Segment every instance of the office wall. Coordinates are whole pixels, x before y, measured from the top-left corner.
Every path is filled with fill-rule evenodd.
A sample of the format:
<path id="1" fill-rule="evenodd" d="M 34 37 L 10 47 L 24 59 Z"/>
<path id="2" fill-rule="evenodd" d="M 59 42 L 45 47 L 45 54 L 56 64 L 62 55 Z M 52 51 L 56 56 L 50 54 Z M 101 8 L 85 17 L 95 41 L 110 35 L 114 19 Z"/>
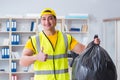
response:
<path id="1" fill-rule="evenodd" d="M 103 19 L 108 18 L 116 17 L 120 17 L 120 9 L 119 11 L 120 5 L 119 6 L 120 0 L 63 0 L 65 1 L 61 0 L 0 0 L 0 16 L 11 15 L 25 15 L 29 13 L 34 13 L 32 14 L 36 13 L 39 14 L 42 9 L 48 7 L 49 7 L 53 8 L 56 12 L 58 16 L 61 16 L 66 15 L 70 13 L 88 13 L 90 16 L 90 36 L 89 40 L 92 40 L 94 35 L 97 34 L 98 34 L 101 39 L 101 45 L 103 40 L 102 34 L 103 36 L 102 28 L 104 27 L 102 21 Z"/>
<path id="2" fill-rule="evenodd" d="M 120 9 L 119 11 L 120 4 L 119 6 L 120 0 L 63 0 L 65 1 L 61 0 L 0 0 L 0 16 L 9 15 L 24 15 L 28 13 L 37 13 L 39 14 L 42 9 L 48 7 L 49 7 L 53 8 L 56 12 L 58 16 L 66 15 L 70 13 L 86 13 L 90 14 L 90 25 L 91 29 L 90 27 L 90 32 L 93 32 L 91 33 L 90 33 L 92 37 L 95 34 L 99 34 L 102 39 L 101 29 L 102 31 L 102 19 L 107 18 L 116 17 L 120 16 Z"/>
<path id="3" fill-rule="evenodd" d="M 120 14 L 118 13 L 120 13 L 119 9 L 120 5 L 119 6 L 120 0 L 63 0 L 65 1 L 61 0 L 0 0 L 0 13 L 1 15 L 12 14 L 18 14 L 35 13 L 39 13 L 41 10 L 42 9 L 46 7 L 50 7 L 55 9 L 58 15 L 65 15 L 69 13 L 76 12 L 83 13 L 87 13 L 91 14 L 96 18 L 104 18 L 120 16 Z"/>

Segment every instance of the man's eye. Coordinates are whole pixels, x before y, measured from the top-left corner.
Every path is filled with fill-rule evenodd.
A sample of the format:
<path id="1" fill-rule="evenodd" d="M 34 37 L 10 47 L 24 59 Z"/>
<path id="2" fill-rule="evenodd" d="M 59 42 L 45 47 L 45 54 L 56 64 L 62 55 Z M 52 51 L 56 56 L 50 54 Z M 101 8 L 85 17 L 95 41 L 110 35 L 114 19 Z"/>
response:
<path id="1" fill-rule="evenodd" d="M 47 20 L 44 18 L 42 18 L 42 20 Z"/>
<path id="2" fill-rule="evenodd" d="M 54 18 L 52 17 L 48 18 L 51 20 Z"/>

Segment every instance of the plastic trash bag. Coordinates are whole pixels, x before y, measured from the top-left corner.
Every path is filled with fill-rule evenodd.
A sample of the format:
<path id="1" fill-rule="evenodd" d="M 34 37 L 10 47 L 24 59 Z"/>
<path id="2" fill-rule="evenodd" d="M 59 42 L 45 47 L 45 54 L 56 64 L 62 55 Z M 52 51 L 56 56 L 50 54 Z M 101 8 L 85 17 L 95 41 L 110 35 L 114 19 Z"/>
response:
<path id="1" fill-rule="evenodd" d="M 97 45 L 94 44 L 93 41 L 92 41 L 83 52 L 82 54 L 81 54 L 77 57 L 76 58 L 73 64 L 72 69 L 72 80 L 117 80 L 117 73 L 116 68 L 112 60 L 106 51 L 107 50 L 104 50 L 101 46 Z"/>

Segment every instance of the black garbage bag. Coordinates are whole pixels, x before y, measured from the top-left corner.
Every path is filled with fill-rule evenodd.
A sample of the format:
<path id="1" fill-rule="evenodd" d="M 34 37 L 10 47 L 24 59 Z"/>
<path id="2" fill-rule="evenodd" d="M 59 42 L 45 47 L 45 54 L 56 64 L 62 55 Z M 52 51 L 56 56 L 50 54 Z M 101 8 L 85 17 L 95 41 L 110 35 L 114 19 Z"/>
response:
<path id="1" fill-rule="evenodd" d="M 81 54 L 77 57 L 76 58 L 73 64 L 72 69 L 72 80 L 117 80 L 117 73 L 116 68 L 112 60 L 108 54 L 105 49 L 104 49 L 100 46 L 93 43 L 93 41 L 92 41 L 83 52 L 82 54 Z"/>

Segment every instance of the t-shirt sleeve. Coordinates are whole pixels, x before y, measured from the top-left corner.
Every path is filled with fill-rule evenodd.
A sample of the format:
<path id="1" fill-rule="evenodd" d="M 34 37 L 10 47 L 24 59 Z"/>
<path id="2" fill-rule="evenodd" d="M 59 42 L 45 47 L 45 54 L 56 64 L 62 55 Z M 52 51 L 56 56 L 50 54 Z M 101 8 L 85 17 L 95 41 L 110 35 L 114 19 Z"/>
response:
<path id="1" fill-rule="evenodd" d="M 31 49 L 33 52 L 34 50 L 32 43 L 30 38 L 26 43 L 24 47 L 26 49 Z"/>
<path id="2" fill-rule="evenodd" d="M 77 44 L 79 43 L 75 38 L 71 37 L 72 39 L 71 38 L 70 50 L 72 50 L 76 45 Z"/>

